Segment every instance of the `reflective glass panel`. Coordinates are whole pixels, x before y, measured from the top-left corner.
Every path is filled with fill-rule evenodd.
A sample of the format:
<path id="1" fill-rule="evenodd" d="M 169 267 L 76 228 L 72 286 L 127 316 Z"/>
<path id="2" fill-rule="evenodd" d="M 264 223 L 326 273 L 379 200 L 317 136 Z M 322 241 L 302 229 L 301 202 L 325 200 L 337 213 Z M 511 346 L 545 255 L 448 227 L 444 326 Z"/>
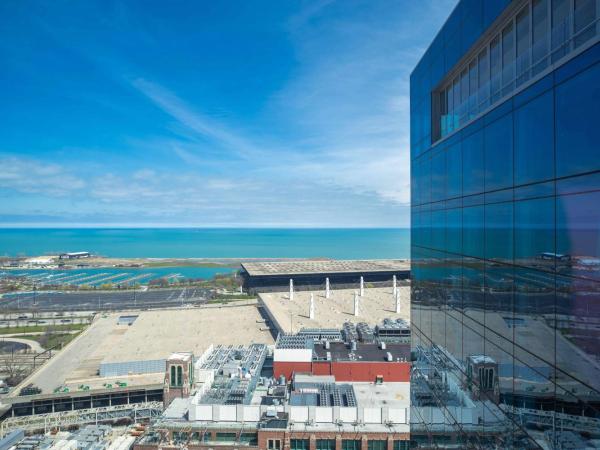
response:
<path id="1" fill-rule="evenodd" d="M 488 191 L 509 187 L 513 185 L 513 131 L 512 114 L 508 114 L 485 127 L 485 190 Z"/>
<path id="2" fill-rule="evenodd" d="M 514 222 L 515 230 L 515 263 L 524 266 L 536 268 L 554 269 L 555 255 L 555 213 L 554 209 L 555 200 L 552 196 L 548 198 L 536 199 L 515 202 L 514 206 L 515 210 Z"/>
<path id="3" fill-rule="evenodd" d="M 584 43 L 594 36 L 597 32 L 596 29 L 597 25 L 595 22 L 597 18 L 597 12 L 598 4 L 597 0 L 574 0 L 574 20 L 575 46 L 577 47 Z"/>
<path id="4" fill-rule="evenodd" d="M 512 263 L 513 253 L 513 203 L 499 203 L 497 204 L 489 204 L 485 205 L 485 255 L 486 259 L 493 259 L 508 263 Z"/>
<path id="5" fill-rule="evenodd" d="M 554 135 L 552 131 L 554 118 L 554 105 L 553 92 L 549 91 L 514 111 L 515 146 L 514 155 L 515 185 L 519 185 L 546 180 L 554 177 Z"/>
<path id="6" fill-rule="evenodd" d="M 556 105 L 556 169 L 558 177 L 593 171 L 600 169 L 600 157 L 599 132 L 598 127 L 590 126 L 591 121 L 600 117 L 600 68 L 600 64 L 596 64 L 556 87 L 555 91 Z"/>
<path id="7" fill-rule="evenodd" d="M 564 274 L 600 280 L 600 191 L 570 195 L 558 196 L 556 200 L 557 236 L 557 253 L 565 256 L 559 263 L 559 271 Z"/>
<path id="8" fill-rule="evenodd" d="M 523 8 L 516 18 L 516 75 L 517 85 L 521 84 L 529 78 L 530 58 L 530 27 L 529 6 Z"/>
<path id="9" fill-rule="evenodd" d="M 533 61 L 532 76 L 544 69 L 547 65 L 548 43 L 548 0 L 533 0 L 532 5 L 532 38 L 533 42 L 532 51 L 532 63 Z"/>
<path id="10" fill-rule="evenodd" d="M 484 169 L 483 132 L 477 131 L 463 140 L 462 147 L 463 173 L 469 176 L 463 176 L 463 195 L 473 194 L 483 192 L 484 188 Z"/>

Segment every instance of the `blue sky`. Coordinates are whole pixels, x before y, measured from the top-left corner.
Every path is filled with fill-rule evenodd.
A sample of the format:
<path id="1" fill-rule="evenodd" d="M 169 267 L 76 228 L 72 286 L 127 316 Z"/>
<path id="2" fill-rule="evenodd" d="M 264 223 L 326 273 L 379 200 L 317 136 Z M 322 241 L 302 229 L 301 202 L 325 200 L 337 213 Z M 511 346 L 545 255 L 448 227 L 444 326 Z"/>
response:
<path id="1" fill-rule="evenodd" d="M 409 225 L 409 74 L 455 4 L 456 0 L 409 0 L 219 1 L 33 1 L 5 0 L 0 6 L 0 226 L 303 226 L 384 227 Z"/>

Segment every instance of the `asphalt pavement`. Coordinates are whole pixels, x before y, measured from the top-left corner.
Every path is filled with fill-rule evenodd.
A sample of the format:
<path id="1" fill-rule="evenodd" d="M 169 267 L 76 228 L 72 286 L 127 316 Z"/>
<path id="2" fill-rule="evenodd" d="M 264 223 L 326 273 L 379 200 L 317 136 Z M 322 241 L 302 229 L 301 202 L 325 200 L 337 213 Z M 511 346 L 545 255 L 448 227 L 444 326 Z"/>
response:
<path id="1" fill-rule="evenodd" d="M 203 288 L 180 288 L 176 289 L 163 289 L 110 291 L 88 292 L 75 291 L 53 292 L 34 292 L 4 294 L 0 300 L 0 313 L 7 313 L 11 311 L 18 311 L 21 316 L 13 318 L 18 320 L 33 319 L 31 311 L 101 311 L 140 308 L 170 307 L 201 304 L 206 302 L 211 296 L 211 291 Z M 77 323 L 75 322 L 61 322 L 65 323 Z"/>

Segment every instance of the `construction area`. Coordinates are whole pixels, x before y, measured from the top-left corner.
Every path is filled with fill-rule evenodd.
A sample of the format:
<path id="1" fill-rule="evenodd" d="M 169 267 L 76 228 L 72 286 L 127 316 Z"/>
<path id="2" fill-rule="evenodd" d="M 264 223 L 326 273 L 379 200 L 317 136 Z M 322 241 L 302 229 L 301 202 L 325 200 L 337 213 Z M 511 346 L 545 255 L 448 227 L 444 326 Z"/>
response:
<path id="1" fill-rule="evenodd" d="M 138 436 L 146 429 L 140 425 L 129 427 L 114 428 L 108 425 L 88 425 L 76 430 L 71 431 L 49 432 L 32 436 L 25 436 L 23 430 L 16 430 L 3 437 L 0 441 L 0 448 L 4 449 L 25 450 L 39 449 L 50 450 L 127 450 L 131 449 Z"/>

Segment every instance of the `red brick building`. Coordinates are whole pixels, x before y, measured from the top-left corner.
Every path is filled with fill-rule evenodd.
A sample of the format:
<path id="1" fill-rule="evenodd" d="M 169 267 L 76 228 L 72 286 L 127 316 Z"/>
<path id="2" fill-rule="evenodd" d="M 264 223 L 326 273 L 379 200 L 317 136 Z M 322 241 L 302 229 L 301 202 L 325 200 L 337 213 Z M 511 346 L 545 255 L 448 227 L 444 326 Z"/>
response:
<path id="1" fill-rule="evenodd" d="M 410 382 L 410 346 L 406 344 L 392 344 L 360 343 L 349 344 L 342 342 L 319 343 L 309 344 L 312 348 L 300 349 L 277 348 L 274 356 L 273 368 L 275 377 L 285 376 L 286 380 L 299 373 L 307 373 L 315 375 L 334 375 L 337 382 L 374 382 L 378 380 L 386 382 Z"/>

